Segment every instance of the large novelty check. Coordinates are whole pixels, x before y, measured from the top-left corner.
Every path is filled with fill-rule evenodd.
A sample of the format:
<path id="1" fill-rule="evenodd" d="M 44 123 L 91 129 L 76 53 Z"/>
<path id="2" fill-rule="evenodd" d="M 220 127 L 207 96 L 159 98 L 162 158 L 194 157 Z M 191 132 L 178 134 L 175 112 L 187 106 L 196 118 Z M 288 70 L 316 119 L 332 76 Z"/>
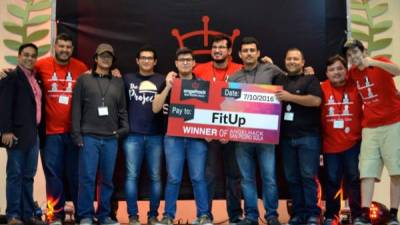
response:
<path id="1" fill-rule="evenodd" d="M 281 113 L 281 105 L 275 96 L 275 92 L 282 89 L 282 86 L 247 84 L 239 83 L 213 82 L 194 80 L 186 80 L 176 79 L 172 89 L 169 110 L 168 127 L 167 134 L 171 136 L 177 136 L 201 138 L 221 139 L 225 139 L 233 141 L 259 143 L 268 143 L 277 144 L 279 140 L 280 117 Z"/>

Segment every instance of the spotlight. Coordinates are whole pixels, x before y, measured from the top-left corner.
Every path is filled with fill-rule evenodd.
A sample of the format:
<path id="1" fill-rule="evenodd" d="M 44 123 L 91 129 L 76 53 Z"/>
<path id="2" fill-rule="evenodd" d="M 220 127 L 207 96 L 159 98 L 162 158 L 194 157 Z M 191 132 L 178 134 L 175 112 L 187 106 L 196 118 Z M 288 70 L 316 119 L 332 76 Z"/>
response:
<path id="1" fill-rule="evenodd" d="M 385 225 L 389 221 L 390 217 L 389 211 L 387 207 L 379 202 L 373 201 L 370 208 L 370 218 L 373 225 Z"/>

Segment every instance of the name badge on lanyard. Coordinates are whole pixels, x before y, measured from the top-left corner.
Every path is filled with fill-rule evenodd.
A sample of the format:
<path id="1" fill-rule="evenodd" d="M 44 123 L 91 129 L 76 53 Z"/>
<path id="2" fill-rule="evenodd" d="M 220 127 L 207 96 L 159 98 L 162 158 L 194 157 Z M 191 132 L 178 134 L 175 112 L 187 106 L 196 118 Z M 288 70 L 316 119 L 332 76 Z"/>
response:
<path id="1" fill-rule="evenodd" d="M 284 120 L 287 121 L 294 121 L 294 112 L 291 112 L 292 107 L 291 106 L 289 103 L 286 107 L 286 112 L 284 114 Z"/>
<path id="2" fill-rule="evenodd" d="M 58 103 L 66 105 L 70 104 L 69 103 L 69 97 L 65 95 L 61 95 L 60 97 L 59 95 Z"/>
<path id="3" fill-rule="evenodd" d="M 107 116 L 109 115 L 108 111 L 108 107 L 106 106 L 99 106 L 98 109 L 98 115 L 101 116 Z"/>
<path id="4" fill-rule="evenodd" d="M 344 120 L 340 119 L 335 119 L 337 120 L 334 120 L 333 124 L 333 128 L 338 129 L 343 129 L 344 127 Z"/>

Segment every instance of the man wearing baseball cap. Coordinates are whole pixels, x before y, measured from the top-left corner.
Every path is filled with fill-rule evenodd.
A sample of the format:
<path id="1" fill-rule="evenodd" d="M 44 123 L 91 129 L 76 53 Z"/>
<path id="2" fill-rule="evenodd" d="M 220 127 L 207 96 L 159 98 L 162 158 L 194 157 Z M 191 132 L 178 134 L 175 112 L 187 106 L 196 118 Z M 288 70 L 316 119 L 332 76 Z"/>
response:
<path id="1" fill-rule="evenodd" d="M 351 40 L 346 42 L 343 48 L 343 52 L 352 66 L 349 72 L 349 76 L 355 83 L 364 105 L 362 125 L 362 140 L 359 160 L 359 164 L 361 183 L 361 193 L 362 219 L 358 221 L 354 225 L 367 225 L 372 223 L 369 217 L 369 208 L 371 205 L 375 182 L 380 180 L 384 164 L 390 174 L 390 218 L 389 225 L 398 225 L 397 213 L 400 201 L 400 113 L 400 98 L 394 82 L 393 77 L 400 74 L 400 68 L 388 59 L 384 57 L 378 57 L 372 58 L 367 55 L 367 51 L 362 43 L 358 40 Z"/>
<path id="2" fill-rule="evenodd" d="M 80 147 L 79 158 L 79 185 L 77 210 L 81 225 L 91 225 L 95 216 L 100 224 L 113 225 L 118 225 L 119 223 L 113 220 L 108 216 L 110 212 L 110 202 L 113 191 L 113 183 L 112 179 L 117 155 L 118 138 L 122 136 L 128 132 L 128 118 L 126 108 L 126 102 L 124 85 L 122 79 L 111 76 L 111 69 L 115 59 L 115 55 L 114 50 L 111 45 L 105 43 L 98 45 L 94 58 L 95 63 L 92 69 L 92 74 L 79 77 L 76 84 L 73 94 L 72 103 L 72 135 L 74 143 Z M 98 205 L 96 215 L 93 206 L 96 175 L 97 173 L 98 191 Z"/>

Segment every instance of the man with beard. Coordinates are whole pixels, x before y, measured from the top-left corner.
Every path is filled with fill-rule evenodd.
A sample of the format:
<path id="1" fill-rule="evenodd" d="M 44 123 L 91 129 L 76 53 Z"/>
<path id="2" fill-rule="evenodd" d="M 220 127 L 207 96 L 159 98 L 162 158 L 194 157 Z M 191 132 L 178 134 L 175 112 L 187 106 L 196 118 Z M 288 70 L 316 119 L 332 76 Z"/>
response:
<path id="1" fill-rule="evenodd" d="M 44 149 L 41 150 L 41 155 L 46 181 L 46 191 L 48 203 L 54 208 L 54 215 L 48 215 L 47 219 L 49 224 L 60 225 L 65 217 L 64 209 L 65 201 L 65 197 L 64 182 L 67 181 L 70 195 L 75 206 L 76 206 L 78 183 L 78 172 L 75 166 L 78 159 L 78 150 L 73 144 L 70 136 L 71 126 L 71 104 L 72 92 L 75 86 L 76 79 L 88 69 L 84 63 L 72 57 L 74 46 L 73 47 L 72 37 L 65 33 L 61 33 L 56 38 L 54 48 L 55 52 L 55 56 L 50 56 L 37 61 L 35 67 L 38 77 L 42 84 L 42 90 L 44 95 L 46 136 Z M 4 71 L 0 71 L 0 79 L 6 75 Z"/>
<path id="2" fill-rule="evenodd" d="M 228 211 L 229 221 L 231 225 L 239 222 L 242 215 L 241 202 L 240 179 L 240 173 L 238 169 L 232 144 L 222 140 L 210 140 L 208 144 L 208 150 L 206 170 L 207 187 L 209 195 L 209 206 L 212 210 L 212 201 L 214 196 L 214 192 L 216 180 L 216 173 L 219 162 L 223 162 L 223 166 L 225 178 L 227 213 Z M 212 61 L 197 65 L 193 71 L 201 79 L 213 82 L 214 81 L 227 81 L 230 76 L 238 71 L 242 68 L 242 65 L 232 62 L 231 58 L 232 48 L 232 43 L 229 37 L 225 35 L 218 35 L 212 41 L 211 46 L 211 53 Z M 221 161 L 221 154 L 223 159 Z"/>
<path id="3" fill-rule="evenodd" d="M 285 64 L 288 75 L 286 76 L 281 75 L 276 80 L 275 84 L 283 86 L 283 90 L 277 92 L 276 96 L 282 103 L 281 132 L 280 149 L 282 153 L 282 160 L 285 177 L 288 183 L 290 193 L 293 203 L 293 212 L 289 224 L 296 225 L 305 223 L 309 225 L 319 225 L 321 210 L 319 206 L 318 191 L 319 184 L 318 179 L 318 174 L 320 151 L 320 112 L 319 108 L 322 94 L 318 79 L 314 76 L 304 76 L 304 68 L 305 60 L 302 52 L 298 48 L 293 48 L 286 51 Z"/>
<path id="4" fill-rule="evenodd" d="M 249 143 L 242 143 L 238 142 L 235 146 L 235 152 L 237 163 L 239 167 L 242 179 L 241 186 L 243 192 L 246 218 L 238 223 L 240 225 L 258 225 L 259 209 L 258 211 L 256 176 L 256 167 L 254 161 L 257 160 L 259 166 L 262 184 L 262 193 L 263 203 L 266 213 L 265 218 L 268 225 L 280 225 L 278 218 L 278 194 L 276 178 L 275 159 L 275 146 L 271 144 Z M 243 68 L 228 79 L 232 82 L 254 84 L 271 84 L 279 75 L 284 76 L 284 72 L 276 66 L 272 64 L 262 64 L 257 61 L 260 56 L 260 43 L 253 37 L 244 37 L 240 45 L 239 56 L 243 62 Z"/>

